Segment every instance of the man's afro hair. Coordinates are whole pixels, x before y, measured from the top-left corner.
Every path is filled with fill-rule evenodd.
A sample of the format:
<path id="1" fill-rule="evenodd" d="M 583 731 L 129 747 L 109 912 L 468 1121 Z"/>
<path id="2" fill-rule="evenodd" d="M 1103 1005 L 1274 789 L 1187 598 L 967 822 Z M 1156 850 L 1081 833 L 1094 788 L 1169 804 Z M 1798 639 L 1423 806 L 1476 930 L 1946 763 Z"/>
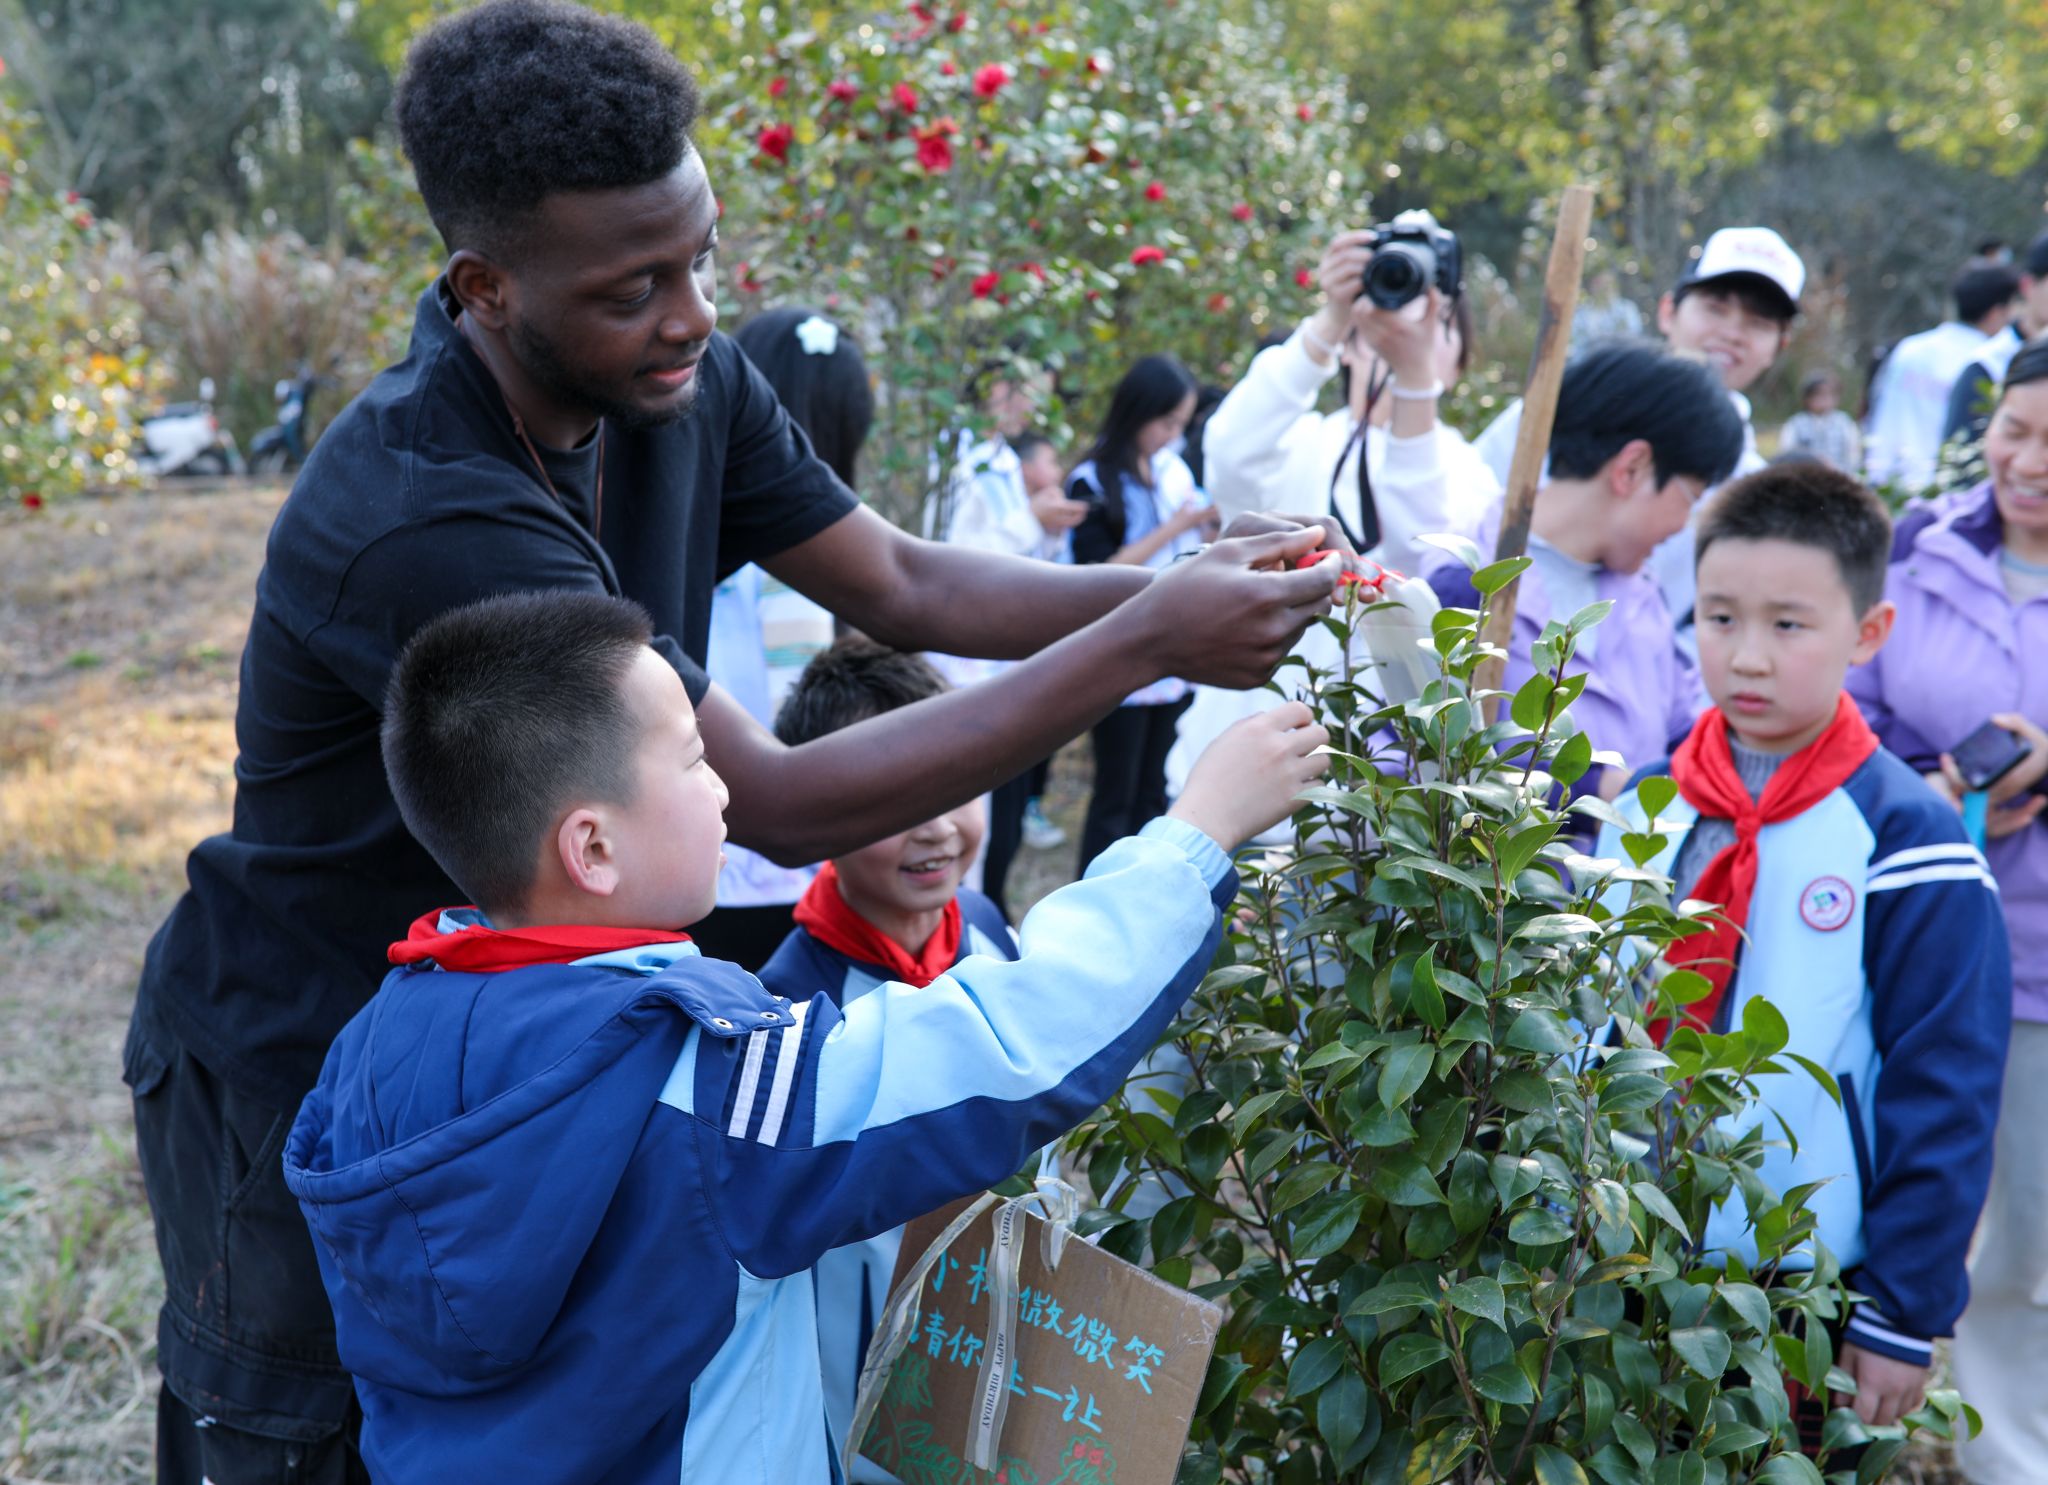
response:
<path id="1" fill-rule="evenodd" d="M 488 0 L 430 27 L 412 46 L 397 90 L 396 111 L 402 141 L 430 215 L 450 251 L 466 247 L 501 255 L 512 250 L 529 217 L 551 193 L 639 186 L 667 175 L 684 159 L 700 103 L 695 80 L 646 27 L 560 0 Z"/>

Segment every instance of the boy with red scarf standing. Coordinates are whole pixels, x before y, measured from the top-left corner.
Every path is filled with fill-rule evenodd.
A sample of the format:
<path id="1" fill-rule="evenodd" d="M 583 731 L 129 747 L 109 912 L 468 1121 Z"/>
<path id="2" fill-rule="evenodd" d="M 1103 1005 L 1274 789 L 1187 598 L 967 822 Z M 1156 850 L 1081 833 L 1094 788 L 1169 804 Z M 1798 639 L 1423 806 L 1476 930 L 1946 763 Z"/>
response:
<path id="1" fill-rule="evenodd" d="M 1698 635 L 1702 676 L 1713 702 L 1667 764 L 1646 771 L 1617 804 L 1634 828 L 1643 828 L 1642 777 L 1667 773 L 1680 792 L 1656 820 L 1666 846 L 1649 866 L 1674 878 L 1673 899 L 1696 898 L 1725 906 L 1714 930 L 1680 940 L 1669 956 L 1708 976 L 1713 993 L 1685 1009 L 1685 1022 L 1716 1033 L 1738 1024 L 1747 999 L 1767 998 L 1789 1026 L 1787 1050 L 1829 1071 L 1840 1088 L 1839 1106 L 1817 1080 L 1796 1071 L 1766 1080 L 1745 1124 L 1783 1123 L 1791 1142 L 1771 1133 L 1760 1175 L 1775 1190 L 1824 1181 L 1811 1200 L 1819 1236 L 1861 1296 L 1840 1334 L 1836 1364 L 1858 1382 L 1853 1407 L 1868 1424 L 1890 1424 L 1921 1402 L 1935 1338 L 1948 1336 L 1967 1299 L 1967 1246 L 1986 1195 L 2009 1023 L 2008 947 L 1993 881 L 1955 815 L 1907 765 L 1883 750 L 1842 687 L 1849 666 L 1869 661 L 1889 637 L 1894 609 L 1883 597 L 1891 524 L 1880 501 L 1852 477 L 1816 463 L 1770 467 L 1725 486 L 1698 524 Z M 1705 1246 L 1756 1259 L 1742 1203 L 1729 1202 L 1709 1221 Z M 1611 833 L 1599 854 L 1621 854 Z"/>
<path id="2" fill-rule="evenodd" d="M 913 828 L 826 863 L 795 909 L 796 926 L 759 974 L 771 993 L 799 1002 L 822 996 L 841 1006 L 892 980 L 923 987 L 972 955 L 1017 959 L 1017 940 L 1004 915 L 985 895 L 961 885 L 988 828 L 984 804 L 979 798 Z M 793 746 L 945 691 L 948 684 L 926 660 L 852 636 L 811 659 L 775 719 L 777 737 Z M 875 1322 L 886 1302 L 900 1244 L 900 1227 L 826 1253 L 813 1268 L 826 1407 L 836 1448 L 852 1418 L 857 1380 Z M 854 1480 L 887 1480 L 869 1461 L 857 1459 Z"/>

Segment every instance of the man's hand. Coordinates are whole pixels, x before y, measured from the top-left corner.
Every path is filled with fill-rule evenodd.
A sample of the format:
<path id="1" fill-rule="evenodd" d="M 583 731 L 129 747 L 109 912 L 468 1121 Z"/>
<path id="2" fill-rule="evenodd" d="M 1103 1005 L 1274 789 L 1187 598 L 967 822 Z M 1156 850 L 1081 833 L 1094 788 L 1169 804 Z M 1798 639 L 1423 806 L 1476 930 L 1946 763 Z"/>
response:
<path id="1" fill-rule="evenodd" d="M 1197 557 L 1170 565 L 1127 606 L 1131 621 L 1143 625 L 1147 653 L 1158 662 L 1160 674 L 1238 690 L 1263 684 L 1291 650 L 1309 623 L 1331 610 L 1341 564 L 1327 563 L 1296 572 L 1294 562 L 1323 543 L 1323 527 L 1311 526 L 1218 541 Z"/>
<path id="2" fill-rule="evenodd" d="M 1030 510 L 1043 530 L 1050 535 L 1056 535 L 1074 528 L 1086 517 L 1089 507 L 1086 501 L 1069 499 L 1061 488 L 1055 485 L 1032 492 L 1029 497 Z"/>
<path id="3" fill-rule="evenodd" d="M 1221 533 L 1225 540 L 1277 532 L 1293 531 L 1313 526 L 1323 531 L 1322 549 L 1335 551 L 1344 556 L 1348 568 L 1358 554 L 1339 524 L 1329 518 L 1269 512 L 1246 512 L 1232 517 Z M 1275 558 L 1275 564 L 1261 570 L 1282 570 Z"/>
<path id="4" fill-rule="evenodd" d="M 1328 772 L 1328 730 L 1316 723 L 1307 705 L 1292 701 L 1242 719 L 1224 731 L 1203 751 L 1191 770 L 1187 785 L 1168 815 L 1195 826 L 1228 851 L 1291 815 L 1300 792 Z"/>
<path id="5" fill-rule="evenodd" d="M 1844 1341 L 1839 1350 L 1836 1365 L 1856 1380 L 1858 1390 L 1852 1399 L 1840 1393 L 1832 1394 L 1834 1406 L 1852 1406 L 1861 1421 L 1870 1426 L 1889 1426 L 1923 1403 L 1930 1368 L 1889 1358 Z"/>

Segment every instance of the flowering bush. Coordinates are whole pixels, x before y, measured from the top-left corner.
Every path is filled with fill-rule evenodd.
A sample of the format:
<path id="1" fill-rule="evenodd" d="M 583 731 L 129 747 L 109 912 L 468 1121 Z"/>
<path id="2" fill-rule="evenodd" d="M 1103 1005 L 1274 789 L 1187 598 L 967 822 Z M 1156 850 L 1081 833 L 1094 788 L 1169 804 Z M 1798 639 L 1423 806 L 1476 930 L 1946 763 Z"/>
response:
<path id="1" fill-rule="evenodd" d="M 1415 700 L 1388 707 L 1364 674 L 1310 677 L 1336 750 L 1331 775 L 1295 818 L 1304 845 L 1248 871 L 1235 932 L 1171 1037 L 1187 1076 L 1170 1095 L 1150 1073 L 1072 1140 L 1108 1209 L 1092 1217 L 1104 1245 L 1228 1307 L 1180 1480 L 1467 1482 L 1471 1485 L 1815 1485 L 1878 1480 L 1915 1432 L 1950 1438 L 1971 1417 L 1953 1392 L 1936 1391 L 1903 1425 L 1867 1429 L 1845 1408 L 1827 1416 L 1819 1465 L 1801 1454 L 1791 1414 L 1797 1392 L 1852 1391 L 1826 1336 L 1847 1298 L 1836 1261 L 1815 1238 L 1809 1187 L 1775 1193 L 1757 1175 L 1772 1120 L 1732 1134 L 1730 1116 L 1753 1108 L 1768 1080 L 1827 1075 L 1784 1052 L 1787 1023 L 1769 1003 L 1752 1000 L 1726 1035 L 1680 1029 L 1662 1046 L 1649 1030 L 1708 986 L 1659 956 L 1704 907 L 1673 908 L 1669 881 L 1638 869 L 1660 846 L 1655 835 L 1623 834 L 1628 860 L 1594 860 L 1575 849 L 1553 788 L 1583 776 L 1593 752 L 1567 712 L 1583 683 L 1565 664 L 1606 603 L 1546 628 L 1538 671 L 1489 727 L 1474 692 L 1479 615 L 1445 609 L 1431 627 L 1445 672 Z M 1749 1215 L 1756 1261 L 1704 1248 L 1707 1215 L 1725 1201 Z M 1125 1214 L 1136 1172 L 1174 1196 L 1145 1221 Z M 1521 558 L 1476 572 L 1475 586 L 1491 595 L 1528 563 Z M 1627 828 L 1613 808 L 1591 797 L 1573 810 Z M 1372 593 L 1355 588 L 1339 628 L 1359 621 Z"/>
<path id="2" fill-rule="evenodd" d="M 1109 0 L 1073 11 L 992 0 L 915 0 L 906 8 L 842 13 L 811 30 L 808 13 L 770 6 L 731 12 L 742 33 L 741 65 L 729 78 L 705 76 L 713 101 L 701 134 L 722 204 L 727 311 L 798 300 L 817 304 L 854 326 L 874 355 L 880 387 L 864 492 L 892 517 L 913 523 L 939 472 L 934 456 L 974 422 L 970 388 L 978 369 L 1020 360 L 1058 369 L 1061 389 L 1091 417 L 1107 387 L 1142 353 L 1173 351 L 1209 380 L 1241 370 L 1263 328 L 1284 325 L 1311 304 L 1296 275 L 1316 259 L 1333 222 L 1366 221 L 1369 204 L 1343 181 L 1351 108 L 1338 90 L 1311 86 L 1280 60 L 1277 31 L 1223 19 L 1212 6 Z"/>
<path id="3" fill-rule="evenodd" d="M 133 306 L 108 279 L 102 252 L 104 233 L 89 204 L 74 192 L 53 194 L 40 190 L 27 178 L 36 119 L 17 107 L 0 61 L 0 317 L 0 499 L 33 509 L 90 485 L 107 485 L 135 477 L 136 397 L 148 385 L 148 362 L 140 348 Z"/>

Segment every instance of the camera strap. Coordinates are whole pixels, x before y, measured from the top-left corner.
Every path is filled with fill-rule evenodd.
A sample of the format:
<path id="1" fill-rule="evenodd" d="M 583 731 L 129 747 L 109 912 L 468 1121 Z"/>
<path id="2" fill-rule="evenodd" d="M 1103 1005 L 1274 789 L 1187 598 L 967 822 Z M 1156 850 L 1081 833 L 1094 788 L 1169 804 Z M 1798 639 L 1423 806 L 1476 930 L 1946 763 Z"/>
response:
<path id="1" fill-rule="evenodd" d="M 1391 370 L 1382 369 L 1371 379 L 1362 416 L 1347 441 L 1332 472 L 1328 495 L 1330 513 L 1358 553 L 1363 555 L 1381 544 L 1383 534 L 1368 466 L 1368 434 L 1372 413 L 1391 381 Z M 1343 513 L 1336 497 L 1344 466 L 1354 449 L 1357 453 L 1356 476 L 1359 495 L 1360 529 L 1354 529 Z"/>

